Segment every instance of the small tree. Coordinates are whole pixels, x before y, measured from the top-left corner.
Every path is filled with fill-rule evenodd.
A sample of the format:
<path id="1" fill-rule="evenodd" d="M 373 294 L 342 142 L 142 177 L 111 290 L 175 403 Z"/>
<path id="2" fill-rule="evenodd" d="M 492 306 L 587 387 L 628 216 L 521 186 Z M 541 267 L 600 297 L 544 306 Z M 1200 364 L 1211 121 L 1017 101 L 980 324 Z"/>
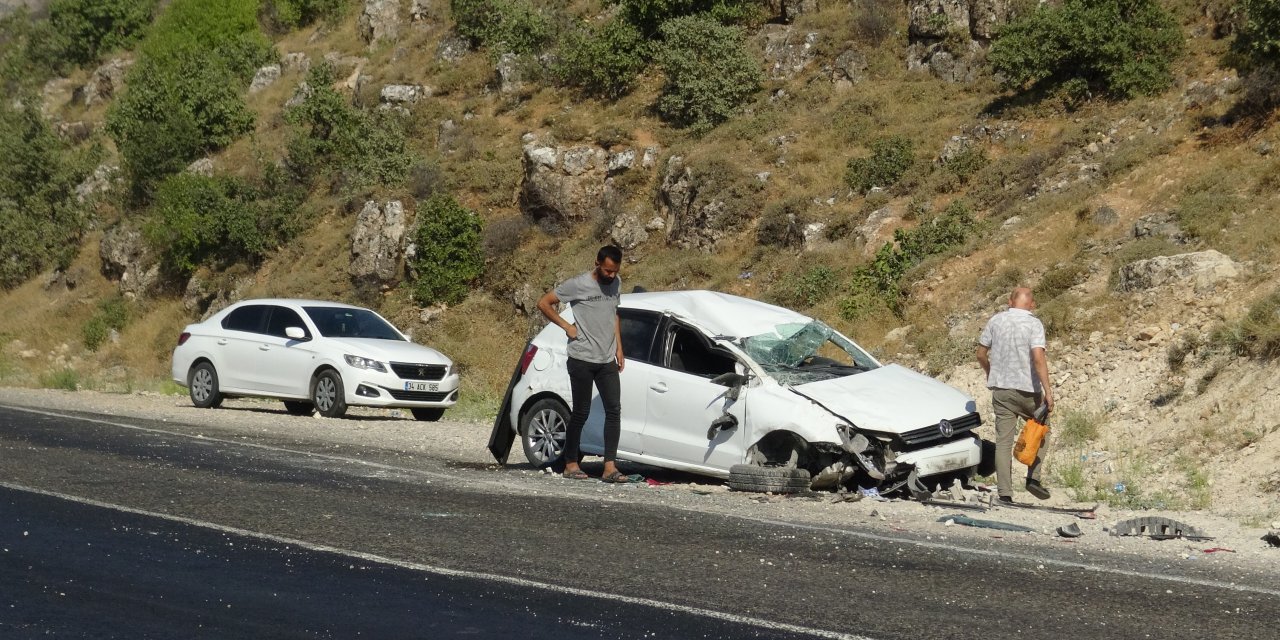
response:
<path id="1" fill-rule="evenodd" d="M 896 183 L 914 163 L 913 146 L 910 140 L 902 136 L 897 135 L 877 139 L 871 143 L 871 157 L 850 159 L 847 165 L 845 179 L 850 188 L 861 194 L 865 194 L 875 187 L 887 188 Z"/>
<path id="2" fill-rule="evenodd" d="M 416 251 L 409 264 L 414 277 L 412 296 L 421 305 L 439 303 L 456 304 L 464 300 L 473 283 L 484 273 L 484 257 L 482 245 L 482 224 L 480 218 L 462 206 L 451 195 L 435 194 L 419 207 L 417 228 L 414 237 Z"/>
<path id="3" fill-rule="evenodd" d="M 1172 84 L 1171 64 L 1184 52 L 1183 35 L 1175 18 L 1155 0 L 1064 0 L 1059 6 L 1042 5 L 1031 13 L 1010 23 L 1000 34 L 994 43 L 988 57 L 994 71 L 1002 76 L 1005 86 L 1016 91 L 1031 90 L 1049 91 L 1059 88 L 1078 90 L 1082 88 L 1121 99 L 1158 93 Z"/>
<path id="4" fill-rule="evenodd" d="M 643 71 L 650 56 L 650 44 L 635 26 L 625 21 L 614 19 L 597 28 L 569 31 L 559 49 L 559 58 L 552 72 L 561 83 L 581 88 L 584 93 L 608 99 L 616 99 L 629 91 L 638 75 Z"/>
<path id="5" fill-rule="evenodd" d="M 55 0 L 50 6 L 49 21 L 55 32 L 61 36 L 63 59 L 74 64 L 84 64 L 97 60 L 100 54 L 114 49 L 127 47 L 136 42 L 149 23 L 158 0 Z"/>
<path id="6" fill-rule="evenodd" d="M 526 54 L 539 52 L 551 40 L 553 32 L 551 21 L 527 0 L 450 0 L 450 10 L 458 33 L 472 42 L 472 46 L 484 46 L 496 54 L 507 53 Z"/>
<path id="7" fill-rule="evenodd" d="M 706 14 L 674 18 L 662 24 L 661 30 L 664 42 L 656 56 L 667 78 L 657 104 L 657 110 L 667 120 L 697 132 L 706 131 L 727 120 L 760 87 L 761 75 L 758 62 L 744 49 L 742 28 L 722 25 Z"/>

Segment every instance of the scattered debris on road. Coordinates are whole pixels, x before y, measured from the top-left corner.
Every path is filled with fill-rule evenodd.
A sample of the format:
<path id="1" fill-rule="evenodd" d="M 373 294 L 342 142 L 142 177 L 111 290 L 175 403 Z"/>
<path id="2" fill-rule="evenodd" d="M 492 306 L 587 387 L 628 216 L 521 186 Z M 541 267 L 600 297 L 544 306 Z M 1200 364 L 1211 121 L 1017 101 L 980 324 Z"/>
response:
<path id="1" fill-rule="evenodd" d="M 960 514 L 941 517 L 937 522 L 943 522 L 948 525 L 955 524 L 966 526 L 1018 532 L 1033 532 L 1036 530 L 1026 526 L 992 520 L 976 519 Z"/>
<path id="2" fill-rule="evenodd" d="M 1194 540 L 1212 540 L 1213 538 L 1200 531 L 1196 528 L 1168 518 L 1157 516 L 1147 516 L 1121 521 L 1111 528 L 1111 536 L 1131 536 L 1148 537 L 1154 540 L 1163 540 L 1179 538 Z"/>

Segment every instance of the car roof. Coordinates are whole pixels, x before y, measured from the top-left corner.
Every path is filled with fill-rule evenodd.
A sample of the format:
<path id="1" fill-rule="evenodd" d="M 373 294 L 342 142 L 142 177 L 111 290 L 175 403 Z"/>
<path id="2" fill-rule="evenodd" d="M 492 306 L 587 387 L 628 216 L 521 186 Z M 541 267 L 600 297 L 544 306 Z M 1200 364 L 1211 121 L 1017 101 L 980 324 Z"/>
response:
<path id="1" fill-rule="evenodd" d="M 748 337 L 771 332 L 778 325 L 788 323 L 809 323 L 812 318 L 791 310 L 748 298 L 725 293 L 702 290 L 651 292 L 625 294 L 621 296 L 620 307 L 647 310 L 670 314 L 691 322 L 715 334 L 736 337 Z"/>
<path id="2" fill-rule="evenodd" d="M 340 302 L 309 299 L 279 298 L 260 298 L 256 299 L 241 300 L 230 306 L 241 306 L 249 304 L 268 304 L 283 305 L 316 306 L 343 307 L 357 309 L 363 309 L 363 307 Z"/>

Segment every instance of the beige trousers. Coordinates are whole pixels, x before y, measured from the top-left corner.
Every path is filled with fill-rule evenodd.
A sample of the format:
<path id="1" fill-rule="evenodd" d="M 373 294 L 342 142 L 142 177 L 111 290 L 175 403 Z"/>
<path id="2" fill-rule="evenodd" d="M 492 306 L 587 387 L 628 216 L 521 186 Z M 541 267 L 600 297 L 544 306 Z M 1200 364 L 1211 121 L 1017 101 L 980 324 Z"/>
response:
<path id="1" fill-rule="evenodd" d="M 1039 394 L 1013 389 L 992 389 L 992 401 L 995 415 L 997 488 L 999 496 L 1012 496 L 1012 472 L 1013 448 L 1022 427 L 1032 415 L 1040 402 Z M 1027 477 L 1040 482 L 1040 469 L 1047 442 L 1041 448 L 1034 463 L 1029 467 Z"/>

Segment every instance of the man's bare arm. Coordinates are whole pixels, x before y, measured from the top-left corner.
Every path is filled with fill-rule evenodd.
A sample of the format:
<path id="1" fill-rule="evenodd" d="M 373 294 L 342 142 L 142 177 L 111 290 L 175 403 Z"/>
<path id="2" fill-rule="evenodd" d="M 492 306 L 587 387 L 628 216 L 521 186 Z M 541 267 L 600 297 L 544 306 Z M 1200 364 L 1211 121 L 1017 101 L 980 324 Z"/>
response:
<path id="1" fill-rule="evenodd" d="M 554 290 L 548 292 L 538 300 L 537 307 L 549 321 L 558 326 L 565 332 L 569 339 L 573 340 L 577 339 L 578 331 L 576 326 L 567 322 L 558 312 L 558 308 L 560 301 Z"/>
<path id="2" fill-rule="evenodd" d="M 976 353 L 976 357 L 980 365 L 984 372 L 984 376 L 989 377 L 990 373 L 989 347 L 981 345 L 978 345 Z"/>

